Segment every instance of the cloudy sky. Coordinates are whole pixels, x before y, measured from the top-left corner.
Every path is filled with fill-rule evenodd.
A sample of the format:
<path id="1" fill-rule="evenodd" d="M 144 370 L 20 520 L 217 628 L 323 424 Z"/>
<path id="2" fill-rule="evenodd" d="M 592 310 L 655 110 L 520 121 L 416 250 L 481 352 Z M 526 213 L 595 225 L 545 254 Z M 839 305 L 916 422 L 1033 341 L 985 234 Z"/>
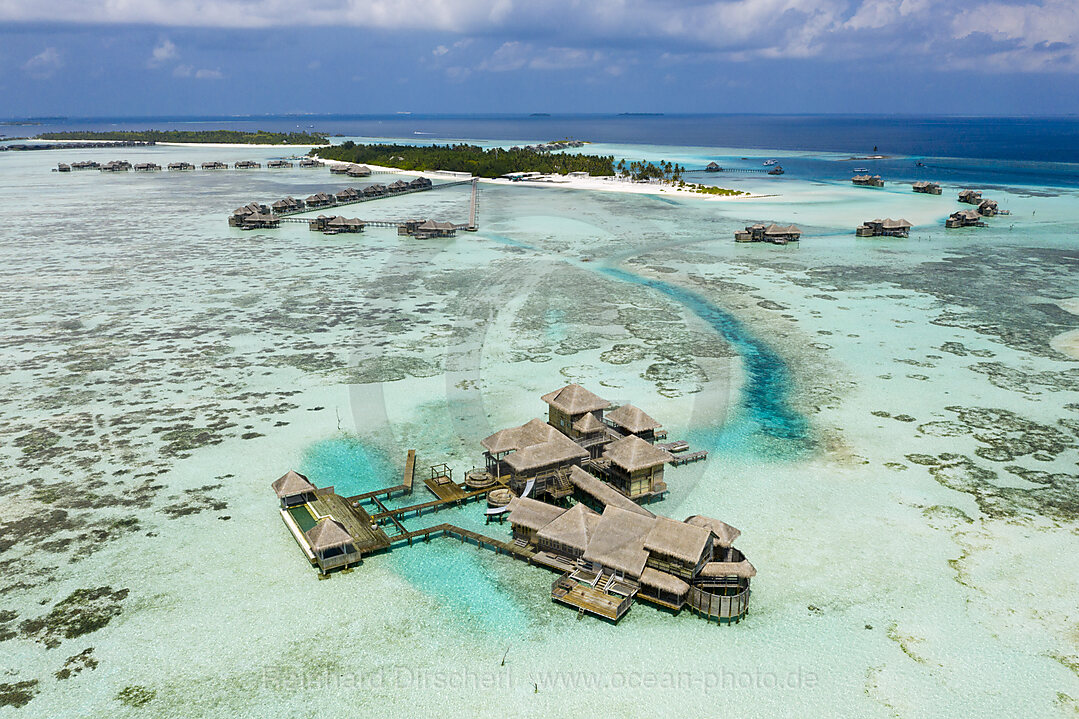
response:
<path id="1" fill-rule="evenodd" d="M 688 112 L 1058 114 L 1079 113 L 1079 0 L 676 0 L 48 0 L 0 0 L 0 116 L 223 114 L 282 112 L 370 113 L 411 112 Z"/>

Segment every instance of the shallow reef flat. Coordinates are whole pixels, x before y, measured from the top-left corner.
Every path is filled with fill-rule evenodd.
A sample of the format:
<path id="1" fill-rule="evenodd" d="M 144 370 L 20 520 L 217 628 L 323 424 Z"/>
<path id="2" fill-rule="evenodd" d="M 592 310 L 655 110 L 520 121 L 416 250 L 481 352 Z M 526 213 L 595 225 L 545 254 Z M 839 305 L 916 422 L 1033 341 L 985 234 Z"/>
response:
<path id="1" fill-rule="evenodd" d="M 942 229 L 953 200 L 887 193 L 883 213 L 863 191 L 785 179 L 781 198 L 722 203 L 540 188 L 482 187 L 480 233 L 420 243 L 384 229 L 327 237 L 297 225 L 243 234 L 225 227 L 225 214 L 250 200 L 305 195 L 339 184 L 323 172 L 57 176 L 44 153 L 9 153 L 0 166 L 2 359 L 0 566 L 0 714 L 216 716 L 377 711 L 395 716 L 410 710 L 415 692 L 435 692 L 445 715 L 487 716 L 510 704 L 524 716 L 548 715 L 572 693 L 575 707 L 593 714 L 711 714 L 719 703 L 738 715 L 959 716 L 988 711 L 1065 717 L 1079 698 L 1075 533 L 1079 523 L 1079 365 L 1052 342 L 1079 327 L 1073 312 L 1077 199 L 1070 189 L 1002 185 L 993 193 L 1015 212 L 976 233 Z M 268 483 L 291 466 L 345 494 L 396 484 L 407 447 L 419 449 L 421 467 L 446 460 L 460 472 L 480 462 L 479 438 L 542 413 L 537 395 L 571 381 L 648 409 L 671 433 L 713 453 L 707 462 L 668 469 L 666 515 L 715 514 L 737 526 L 758 570 L 750 618 L 722 629 L 639 605 L 617 626 L 582 620 L 551 602 L 549 574 L 446 539 L 369 559 L 354 572 L 317 583 L 278 516 Z M 468 198 L 465 188 L 362 205 L 370 217 L 462 217 Z M 764 218 L 805 225 L 801 246 L 736 246 L 734 229 Z M 909 241 L 856 241 L 848 221 L 889 213 L 920 220 Z M 158 147 L 129 152 L 132 161 L 202 161 L 207 150 Z M 497 536 L 509 533 L 467 505 L 437 518 Z M 246 150 L 237 159 L 268 159 L 268 150 Z"/>

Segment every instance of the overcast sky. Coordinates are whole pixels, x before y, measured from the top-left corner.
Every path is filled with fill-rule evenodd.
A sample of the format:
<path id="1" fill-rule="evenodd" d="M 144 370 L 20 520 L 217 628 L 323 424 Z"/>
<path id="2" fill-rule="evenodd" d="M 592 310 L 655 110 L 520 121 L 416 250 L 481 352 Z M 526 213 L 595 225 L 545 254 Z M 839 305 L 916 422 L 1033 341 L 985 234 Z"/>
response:
<path id="1" fill-rule="evenodd" d="M 0 0 L 0 116 L 219 114 L 291 112 L 360 113 L 411 112 L 688 112 L 1058 114 L 1079 112 L 1079 0 L 1017 0 L 994 2 L 935 0 L 383 0 Z"/>

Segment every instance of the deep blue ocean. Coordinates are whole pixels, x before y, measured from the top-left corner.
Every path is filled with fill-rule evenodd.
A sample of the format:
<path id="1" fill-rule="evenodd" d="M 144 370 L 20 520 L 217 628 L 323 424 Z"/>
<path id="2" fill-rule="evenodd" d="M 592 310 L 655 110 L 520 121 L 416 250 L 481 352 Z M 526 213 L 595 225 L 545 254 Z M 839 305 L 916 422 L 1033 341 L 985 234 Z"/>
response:
<path id="1" fill-rule="evenodd" d="M 606 143 L 849 153 L 853 156 L 876 154 L 894 156 L 890 159 L 855 163 L 894 178 L 964 181 L 976 177 L 985 183 L 1079 185 L 1079 117 L 1028 118 L 795 115 L 451 115 L 399 114 L 395 115 L 280 115 L 220 117 L 137 117 L 44 119 L 37 126 L 0 125 L 0 133 L 15 136 L 73 129 L 225 129 L 285 131 L 312 130 L 338 135 L 375 138 L 408 138 L 418 143 L 465 139 L 520 142 L 540 142 L 568 137 Z M 837 180 L 851 171 L 847 166 L 776 154 L 790 175 Z"/>
<path id="2" fill-rule="evenodd" d="M 544 140 L 571 137 L 603 142 L 873 153 L 939 157 L 976 158 L 1079 163 L 1079 117 L 1021 118 L 882 116 L 656 115 L 406 115 L 275 115 L 244 117 L 138 117 L 50 119 L 35 127 L 8 126 L 0 129 L 7 136 L 66 129 L 175 129 L 203 125 L 229 129 L 262 129 L 276 131 L 311 129 L 354 136 L 387 137 L 424 137 L 428 139 L 475 138 L 498 140 Z"/>

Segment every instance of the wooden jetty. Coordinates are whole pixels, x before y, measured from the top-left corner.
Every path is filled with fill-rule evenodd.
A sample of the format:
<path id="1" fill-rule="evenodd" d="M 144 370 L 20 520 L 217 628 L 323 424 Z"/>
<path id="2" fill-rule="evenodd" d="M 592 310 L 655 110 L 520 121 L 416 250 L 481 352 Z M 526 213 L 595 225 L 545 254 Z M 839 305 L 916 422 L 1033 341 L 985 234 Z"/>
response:
<path id="1" fill-rule="evenodd" d="M 700 450 L 700 451 L 673 456 L 668 461 L 669 464 L 673 466 L 679 466 L 706 459 L 708 455 L 708 451 L 704 450 Z"/>

